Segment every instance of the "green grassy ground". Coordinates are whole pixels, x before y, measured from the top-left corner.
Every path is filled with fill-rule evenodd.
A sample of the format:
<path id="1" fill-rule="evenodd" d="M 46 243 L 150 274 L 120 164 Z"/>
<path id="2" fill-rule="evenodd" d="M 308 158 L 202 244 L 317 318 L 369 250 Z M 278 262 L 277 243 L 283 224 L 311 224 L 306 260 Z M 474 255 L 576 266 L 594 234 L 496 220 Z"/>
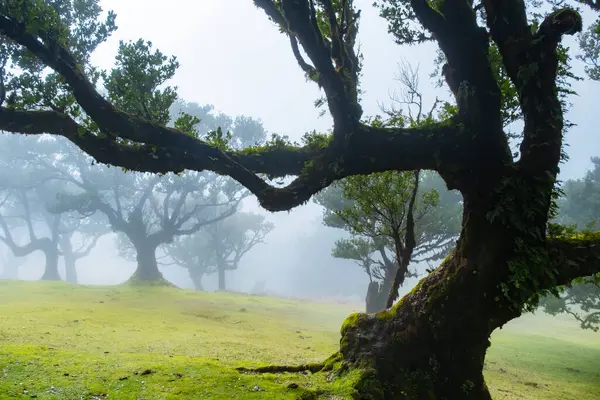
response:
<path id="1" fill-rule="evenodd" d="M 295 399 L 304 393 L 305 398 L 345 399 L 350 391 L 342 382 L 328 383 L 325 375 L 244 375 L 234 370 L 235 366 L 257 366 L 265 363 L 296 364 L 321 361 L 336 350 L 342 321 L 353 310 L 349 305 L 306 302 L 223 293 L 203 293 L 165 288 L 113 287 L 88 287 L 54 283 L 0 281 L 0 399 L 21 398 L 56 399 L 223 399 Z M 486 374 L 490 388 L 497 399 L 597 399 L 600 392 L 600 334 L 582 331 L 570 320 L 537 316 L 519 319 L 494 335 L 486 367 Z M 298 388 L 287 387 L 294 382 Z"/>

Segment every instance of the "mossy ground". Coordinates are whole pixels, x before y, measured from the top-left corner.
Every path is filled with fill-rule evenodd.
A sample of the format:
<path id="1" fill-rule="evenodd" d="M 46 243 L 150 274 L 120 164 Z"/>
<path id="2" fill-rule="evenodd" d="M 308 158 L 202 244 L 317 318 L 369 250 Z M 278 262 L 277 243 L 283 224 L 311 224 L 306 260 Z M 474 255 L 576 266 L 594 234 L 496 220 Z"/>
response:
<path id="1" fill-rule="evenodd" d="M 338 349 L 339 329 L 345 317 L 354 310 L 349 305 L 327 304 L 224 293 L 201 293 L 164 287 L 142 287 L 127 285 L 116 287 L 86 287 L 53 282 L 24 282 L 0 281 L 0 399 L 21 398 L 56 399 L 186 399 L 190 398 L 237 399 L 293 399 L 298 398 L 345 399 L 350 395 L 352 377 L 328 383 L 326 374 L 239 374 L 234 367 L 253 367 L 268 364 L 302 364 L 321 361 Z M 525 319 L 517 321 L 494 335 L 486 368 L 486 377 L 495 399 L 595 399 L 600 389 L 600 334 L 581 331 L 572 320 L 537 316 L 533 325 Z M 293 382 L 298 388 L 287 388 Z"/>

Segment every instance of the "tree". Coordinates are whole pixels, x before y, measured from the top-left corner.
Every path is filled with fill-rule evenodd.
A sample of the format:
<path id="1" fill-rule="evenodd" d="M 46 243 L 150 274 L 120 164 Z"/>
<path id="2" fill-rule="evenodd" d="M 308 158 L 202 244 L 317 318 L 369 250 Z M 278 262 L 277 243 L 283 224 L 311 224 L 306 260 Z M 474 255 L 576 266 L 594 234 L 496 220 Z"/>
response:
<path id="1" fill-rule="evenodd" d="M 574 179 L 566 181 L 562 186 L 563 194 L 559 200 L 559 211 L 556 220 L 567 225 L 573 225 L 579 229 L 587 230 L 596 229 L 600 220 L 600 158 L 592 157 L 593 168 L 581 179 Z M 562 287 L 557 296 L 551 295 L 543 298 L 540 305 L 543 311 L 553 315 L 564 313 L 571 315 L 578 321 L 583 329 L 599 330 L 600 316 L 600 276 L 598 280 L 590 279 L 580 279 Z"/>
<path id="2" fill-rule="evenodd" d="M 64 84 L 56 86 L 71 96 L 68 110 L 24 108 L 22 89 L 13 82 L 27 73 L 42 76 L 28 64 L 7 74 L 7 103 L 0 110 L 0 128 L 11 132 L 32 134 L 49 133 L 64 136 L 101 162 L 152 172 L 209 170 L 232 177 L 251 191 L 267 211 L 289 210 L 336 181 L 350 176 L 389 171 L 435 170 L 450 188 L 462 192 L 464 207 L 461 233 L 454 251 L 394 307 L 376 315 L 355 314 L 348 318 L 341 330 L 340 352 L 321 366 L 341 373 L 355 369 L 355 398 L 432 398 L 490 399 L 482 371 L 490 333 L 537 304 L 541 296 L 575 279 L 600 273 L 598 233 L 573 234 L 549 222 L 555 210 L 556 179 L 563 153 L 564 114 L 567 92 L 558 90 L 569 76 L 567 51 L 559 45 L 562 37 L 583 31 L 583 22 L 576 3 L 532 15 L 528 15 L 524 1 L 488 0 L 480 4 L 467 1 L 381 0 L 375 1 L 399 45 L 436 41 L 444 55 L 444 78 L 454 97 L 455 106 L 444 121 L 422 127 L 388 128 L 373 126 L 363 119 L 359 98 L 360 56 L 356 49 L 359 15 L 352 1 L 254 0 L 287 37 L 301 69 L 322 89 L 334 125 L 331 136 L 296 146 L 281 139 L 245 150 L 230 149 L 221 142 L 199 138 L 180 124 L 170 128 L 99 94 L 88 63 L 78 55 L 78 23 L 57 12 L 56 2 L 26 1 L 0 4 L 0 33 L 10 44 L 2 52 L 10 57 L 11 65 L 26 59 L 52 69 Z M 525 122 L 516 156 L 511 150 L 508 134 L 504 128 L 508 104 L 517 104 L 515 117 Z M 275 187 L 259 177 L 297 176 L 287 187 Z M 97 24 L 87 36 L 103 39 Z M 80 111 L 93 124 L 77 119 L 72 109 Z M 599 10 L 598 2 L 584 0 L 592 9 Z"/>
<path id="3" fill-rule="evenodd" d="M 198 290 L 203 290 L 202 281 L 203 276 L 218 272 L 218 290 L 226 290 L 226 271 L 237 269 L 243 256 L 258 244 L 263 243 L 266 236 L 275 226 L 266 220 L 264 216 L 252 213 L 238 212 L 230 217 L 205 226 L 195 234 L 181 237 L 165 248 L 167 254 L 173 259 L 176 264 L 187 268 L 194 286 Z"/>
<path id="4" fill-rule="evenodd" d="M 580 229 L 584 229 L 597 226 L 600 221 L 600 157 L 592 157 L 593 169 L 589 170 L 582 179 L 576 179 L 568 180 L 562 185 L 563 195 L 558 201 L 559 209 L 557 221 L 566 225 L 575 225 Z"/>
<path id="5" fill-rule="evenodd" d="M 51 280 L 59 280 L 58 263 L 60 256 L 64 257 L 67 282 L 78 283 L 75 266 L 76 260 L 89 254 L 100 236 L 107 232 L 105 227 L 97 224 L 96 220 L 89 218 L 82 219 L 70 214 L 52 214 L 48 208 L 48 200 L 54 197 L 58 192 L 68 190 L 66 183 L 55 171 L 56 158 L 66 155 L 56 139 L 50 138 L 39 139 L 14 136 L 10 137 L 4 136 L 2 142 L 2 160 L 1 165 L 3 173 L 0 188 L 4 197 L 2 215 L 0 219 L 3 234 L 0 238 L 11 250 L 16 257 L 23 257 L 36 251 L 41 251 L 45 254 L 46 263 L 42 279 Z M 76 232 L 81 240 L 80 248 L 74 252 L 72 242 Z M 24 230 L 29 239 L 27 243 L 22 243 L 23 235 L 17 235 Z"/>
<path id="6" fill-rule="evenodd" d="M 445 257 L 458 233 L 450 230 L 444 220 L 440 220 L 432 215 L 439 203 L 439 193 L 434 188 L 423 192 L 419 186 L 421 180 L 420 172 L 390 172 L 347 178 L 315 196 L 316 202 L 325 207 L 323 220 L 325 225 L 344 229 L 350 232 L 351 238 L 337 240 L 331 254 L 337 258 L 343 258 L 356 261 L 365 271 L 369 277 L 369 283 L 366 299 L 366 311 L 370 313 L 383 310 L 391 306 L 398 295 L 398 289 L 406 278 L 419 276 L 415 271 L 409 271 L 410 262 L 430 261 Z"/>
<path id="7" fill-rule="evenodd" d="M 79 187 L 79 193 L 69 194 L 61 194 L 53 208 L 55 212 L 75 211 L 83 215 L 89 215 L 98 212 L 104 214 L 113 231 L 122 235 L 119 241 L 121 254 L 137 261 L 137 269 L 131 278 L 131 282 L 143 282 L 166 283 L 158 267 L 156 256 L 157 249 L 165 244 L 172 242 L 175 237 L 195 233 L 204 226 L 233 215 L 244 195 L 239 185 L 232 183 L 228 186 L 223 184 L 225 178 L 205 173 L 188 172 L 178 176 L 172 174 L 163 176 L 126 172 L 113 168 L 101 168 L 80 164 L 77 178 L 71 176 L 71 181 Z M 217 214 L 210 208 L 220 208 Z"/>

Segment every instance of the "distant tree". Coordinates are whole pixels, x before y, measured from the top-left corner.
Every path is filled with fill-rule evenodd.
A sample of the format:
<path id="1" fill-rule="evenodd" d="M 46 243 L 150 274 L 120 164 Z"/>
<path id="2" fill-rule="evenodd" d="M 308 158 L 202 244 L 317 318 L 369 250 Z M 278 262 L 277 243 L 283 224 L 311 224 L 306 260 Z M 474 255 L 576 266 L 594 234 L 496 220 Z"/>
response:
<path id="1" fill-rule="evenodd" d="M 65 256 L 66 279 L 70 282 L 77 283 L 75 267 L 76 260 L 87 255 L 95 245 L 98 238 L 108 231 L 92 219 L 87 218 L 83 219 L 70 213 L 52 213 L 49 209 L 49 203 L 58 193 L 68 190 L 66 180 L 56 172 L 56 164 L 61 157 L 68 157 L 59 144 L 70 146 L 71 150 L 80 152 L 65 140 L 58 141 L 53 138 L 30 138 L 14 136 L 3 136 L 2 141 L 2 157 L 0 164 L 2 171 L 0 178 L 0 191 L 3 195 L 2 212 L 0 219 L 3 234 L 0 238 L 13 252 L 16 257 L 23 257 L 36 251 L 41 251 L 45 254 L 46 264 L 42 279 L 51 280 L 59 280 L 58 263 L 60 256 Z M 15 237 L 15 231 L 25 231 L 29 239 L 22 243 L 23 237 Z M 74 252 L 72 248 L 75 235 L 83 242 L 78 245 L 79 249 Z"/>
<path id="2" fill-rule="evenodd" d="M 559 207 L 556 222 L 571 226 L 572 235 L 577 231 L 590 232 L 597 229 L 600 222 L 600 157 L 591 157 L 593 167 L 587 172 L 583 178 L 567 180 L 562 186 L 563 193 L 558 202 Z M 591 329 L 598 332 L 600 325 L 600 273 L 589 277 L 578 279 L 565 286 L 560 287 L 557 296 L 553 295 L 545 296 L 540 304 L 542 310 L 552 315 L 563 313 L 573 316 L 580 324 L 583 329 Z"/>
<path id="3" fill-rule="evenodd" d="M 242 258 L 256 245 L 264 242 L 265 236 L 275 227 L 272 223 L 265 221 L 265 217 L 254 213 L 239 212 L 230 217 L 205 226 L 195 234 L 178 238 L 171 244 L 165 247 L 166 253 L 173 259 L 176 264 L 188 269 L 192 281 L 196 290 L 202 290 L 202 280 L 203 276 L 214 273 L 218 273 L 218 290 L 226 290 L 226 271 L 237 269 Z"/>
<path id="4" fill-rule="evenodd" d="M 558 203 L 559 209 L 557 217 L 558 222 L 568 225 L 575 225 L 581 229 L 592 227 L 597 227 L 600 222 L 600 157 L 592 157 L 591 159 L 593 166 L 585 175 L 582 179 L 573 179 L 565 181 L 562 186 L 563 195 L 559 198 Z"/>
<path id="5" fill-rule="evenodd" d="M 367 291 L 366 302 L 367 312 L 376 312 L 389 307 L 398 295 L 398 289 L 407 277 L 417 276 L 416 271 L 409 270 L 410 262 L 435 260 L 447 255 L 457 235 L 458 224 L 453 226 L 444 218 L 442 213 L 435 214 L 435 210 L 439 203 L 439 193 L 436 189 L 418 190 L 422 179 L 419 172 L 410 173 L 385 172 L 384 173 L 352 177 L 332 186 L 315 196 L 315 201 L 324 207 L 324 224 L 331 227 L 342 228 L 351 234 L 350 239 L 341 239 L 336 242 L 332 252 L 332 256 L 356 261 L 367 273 L 370 283 Z"/>
<path id="6" fill-rule="evenodd" d="M 74 194 L 61 194 L 53 208 L 54 212 L 75 211 L 83 215 L 88 215 L 98 212 L 105 215 L 113 231 L 118 233 L 118 244 L 122 255 L 137 262 L 137 268 L 130 281 L 166 283 L 158 267 L 156 253 L 159 247 L 170 242 L 177 236 L 193 234 L 206 225 L 228 217 L 235 213 L 239 202 L 245 195 L 238 184 L 223 185 L 224 178 L 213 174 L 190 172 L 179 176 L 171 174 L 163 176 L 126 172 L 114 168 L 80 167 L 77 179 L 73 179 L 80 191 Z M 222 212 L 216 214 L 209 209 L 219 207 Z"/>

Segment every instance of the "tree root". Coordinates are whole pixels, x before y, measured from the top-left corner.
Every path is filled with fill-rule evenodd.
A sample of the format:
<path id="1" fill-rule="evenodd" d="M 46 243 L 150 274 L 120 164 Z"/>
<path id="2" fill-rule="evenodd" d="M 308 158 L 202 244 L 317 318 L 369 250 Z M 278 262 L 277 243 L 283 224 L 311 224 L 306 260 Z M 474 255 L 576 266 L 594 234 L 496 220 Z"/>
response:
<path id="1" fill-rule="evenodd" d="M 332 355 L 323 362 L 319 363 L 312 363 L 292 366 L 278 365 L 270 365 L 261 367 L 253 368 L 238 367 L 236 370 L 241 373 L 255 373 L 259 374 L 266 373 L 302 373 L 307 372 L 314 373 L 331 371 L 336 368 L 336 364 L 342 360 L 341 354 L 338 352 Z M 342 365 L 340 371 L 345 369 Z"/>
<path id="2" fill-rule="evenodd" d="M 292 366 L 278 365 L 270 365 L 262 367 L 252 368 L 239 367 L 235 369 L 241 373 L 256 373 L 260 374 L 267 373 L 297 373 L 306 372 L 317 373 L 326 370 L 326 365 L 323 361 L 323 363 L 315 363 L 299 365 Z"/>

